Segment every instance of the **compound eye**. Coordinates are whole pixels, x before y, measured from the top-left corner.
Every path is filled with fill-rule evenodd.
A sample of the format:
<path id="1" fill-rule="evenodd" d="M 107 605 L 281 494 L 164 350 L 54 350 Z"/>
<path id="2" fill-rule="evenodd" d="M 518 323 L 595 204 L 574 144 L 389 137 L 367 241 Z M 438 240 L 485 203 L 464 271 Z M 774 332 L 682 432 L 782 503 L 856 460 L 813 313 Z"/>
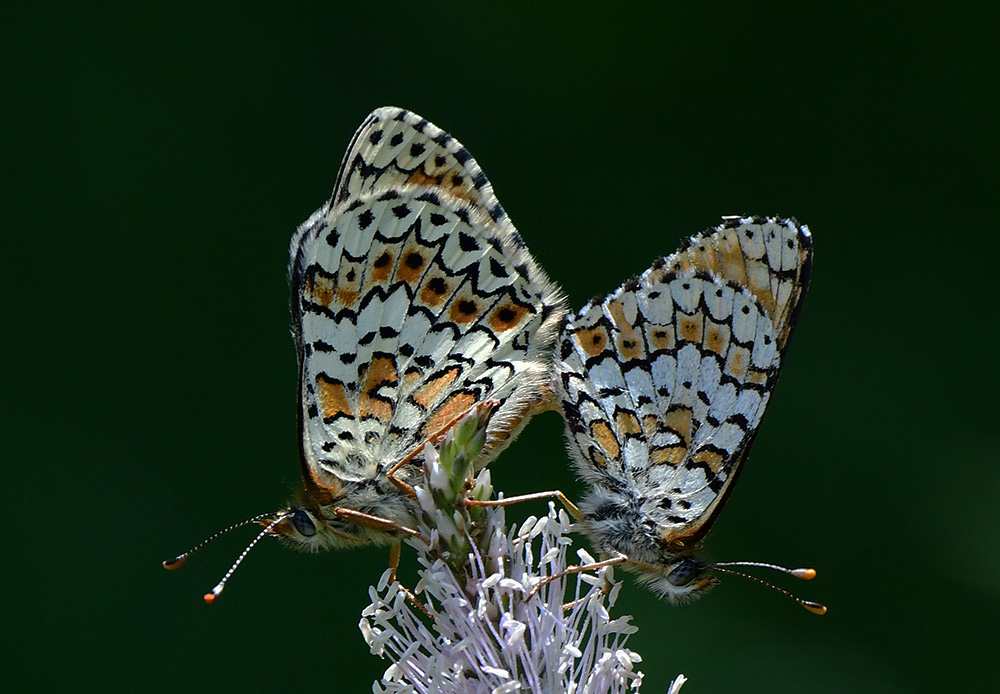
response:
<path id="1" fill-rule="evenodd" d="M 701 575 L 705 567 L 701 561 L 688 557 L 679 560 L 675 565 L 675 567 L 667 576 L 667 580 L 673 585 L 679 587 L 686 585 Z"/>
<path id="2" fill-rule="evenodd" d="M 306 537 L 310 537 L 316 534 L 316 526 L 309 514 L 305 509 L 299 507 L 294 509 L 294 513 L 291 519 L 293 525 L 300 534 Z"/>

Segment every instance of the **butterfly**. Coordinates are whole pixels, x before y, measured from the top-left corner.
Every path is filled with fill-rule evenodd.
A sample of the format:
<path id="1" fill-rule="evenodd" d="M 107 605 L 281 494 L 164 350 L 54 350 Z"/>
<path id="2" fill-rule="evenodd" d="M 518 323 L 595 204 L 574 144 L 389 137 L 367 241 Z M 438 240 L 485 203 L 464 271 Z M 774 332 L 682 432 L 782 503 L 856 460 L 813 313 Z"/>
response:
<path id="1" fill-rule="evenodd" d="M 396 107 L 376 109 L 359 127 L 342 161 L 331 198 L 302 225 L 291 240 L 289 271 L 293 333 L 298 359 L 298 408 L 299 458 L 304 487 L 289 508 L 249 520 L 266 526 L 253 544 L 267 533 L 306 551 L 396 542 L 400 530 L 414 526 L 417 507 L 407 491 L 419 468 L 424 443 L 438 439 L 460 416 L 487 400 L 498 402 L 489 426 L 485 452 L 475 466 L 480 470 L 516 436 L 534 412 L 546 408 L 552 343 L 565 311 L 563 294 L 533 259 L 478 164 L 462 144 L 420 116 Z M 166 564 L 179 565 L 190 552 Z"/>
<path id="2" fill-rule="evenodd" d="M 723 563 L 709 565 L 698 556 L 700 544 L 718 517 L 745 462 L 777 380 L 808 286 L 812 259 L 812 240 L 808 228 L 793 221 L 773 218 L 724 218 L 724 224 L 691 238 L 685 246 L 605 297 L 598 297 L 565 321 L 556 342 L 554 384 L 566 424 L 567 446 L 577 474 L 591 486 L 579 505 L 582 529 L 613 562 L 622 562 L 655 592 L 675 603 L 694 599 L 718 582 L 709 570 L 727 571 Z M 810 569 L 785 570 L 804 579 L 816 574 Z M 822 607 L 796 599 L 810 609 Z"/>

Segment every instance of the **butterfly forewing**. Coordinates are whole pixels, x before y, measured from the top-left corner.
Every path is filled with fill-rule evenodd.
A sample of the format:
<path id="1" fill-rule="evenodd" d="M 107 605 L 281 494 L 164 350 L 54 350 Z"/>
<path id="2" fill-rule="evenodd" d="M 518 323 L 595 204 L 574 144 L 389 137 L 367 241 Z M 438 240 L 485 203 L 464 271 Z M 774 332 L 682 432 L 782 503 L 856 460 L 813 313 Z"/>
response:
<path id="1" fill-rule="evenodd" d="M 759 218 L 729 218 L 720 226 L 693 237 L 679 250 L 646 272 L 641 279 L 646 285 L 661 282 L 665 276 L 699 271 L 708 272 L 720 279 L 732 282 L 750 291 L 760 303 L 771 319 L 778 335 L 779 351 L 784 351 L 790 339 L 810 279 L 812 256 L 812 239 L 807 229 L 790 220 Z"/>

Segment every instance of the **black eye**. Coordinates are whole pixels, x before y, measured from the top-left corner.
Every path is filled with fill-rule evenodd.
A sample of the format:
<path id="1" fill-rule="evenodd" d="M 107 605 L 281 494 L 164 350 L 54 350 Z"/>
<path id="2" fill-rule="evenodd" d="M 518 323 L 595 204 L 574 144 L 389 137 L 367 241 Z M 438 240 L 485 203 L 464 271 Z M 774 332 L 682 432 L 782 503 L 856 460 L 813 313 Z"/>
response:
<path id="1" fill-rule="evenodd" d="M 316 527 L 308 512 L 304 509 L 298 506 L 295 510 L 291 520 L 297 531 L 302 535 L 306 537 L 310 537 L 316 534 Z"/>
<path id="2" fill-rule="evenodd" d="M 667 580 L 672 584 L 679 587 L 686 585 L 701 575 L 705 567 L 701 561 L 690 557 L 686 557 L 678 561 L 673 569 L 667 576 Z"/>

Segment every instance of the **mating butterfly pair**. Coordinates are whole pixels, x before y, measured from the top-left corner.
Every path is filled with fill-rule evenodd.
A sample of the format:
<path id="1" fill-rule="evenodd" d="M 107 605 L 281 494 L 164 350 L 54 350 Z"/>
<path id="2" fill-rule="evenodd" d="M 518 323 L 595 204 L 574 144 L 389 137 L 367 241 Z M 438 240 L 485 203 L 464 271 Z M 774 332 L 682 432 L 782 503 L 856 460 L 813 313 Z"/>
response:
<path id="1" fill-rule="evenodd" d="M 556 404 L 565 416 L 569 451 L 577 472 L 592 488 L 580 505 L 582 528 L 605 554 L 616 557 L 673 602 L 691 598 L 715 583 L 706 564 L 696 557 L 697 547 L 715 520 L 745 460 L 778 374 L 809 280 L 812 241 L 807 228 L 787 220 L 729 218 L 610 294 L 567 317 L 563 293 L 534 261 L 475 160 L 459 142 L 429 122 L 403 109 L 381 108 L 370 115 L 356 133 L 342 163 L 332 197 L 299 228 L 291 243 L 292 314 L 299 366 L 300 461 L 305 488 L 289 509 L 248 520 L 266 526 L 251 546 L 268 533 L 306 550 L 396 542 L 397 531 L 415 525 L 416 506 L 406 491 L 416 476 L 423 443 L 443 434 L 465 411 L 487 400 L 498 401 L 479 468 L 498 455 L 535 413 Z M 232 570 L 206 599 L 217 597 Z M 164 564 L 178 567 L 190 552 Z"/>

